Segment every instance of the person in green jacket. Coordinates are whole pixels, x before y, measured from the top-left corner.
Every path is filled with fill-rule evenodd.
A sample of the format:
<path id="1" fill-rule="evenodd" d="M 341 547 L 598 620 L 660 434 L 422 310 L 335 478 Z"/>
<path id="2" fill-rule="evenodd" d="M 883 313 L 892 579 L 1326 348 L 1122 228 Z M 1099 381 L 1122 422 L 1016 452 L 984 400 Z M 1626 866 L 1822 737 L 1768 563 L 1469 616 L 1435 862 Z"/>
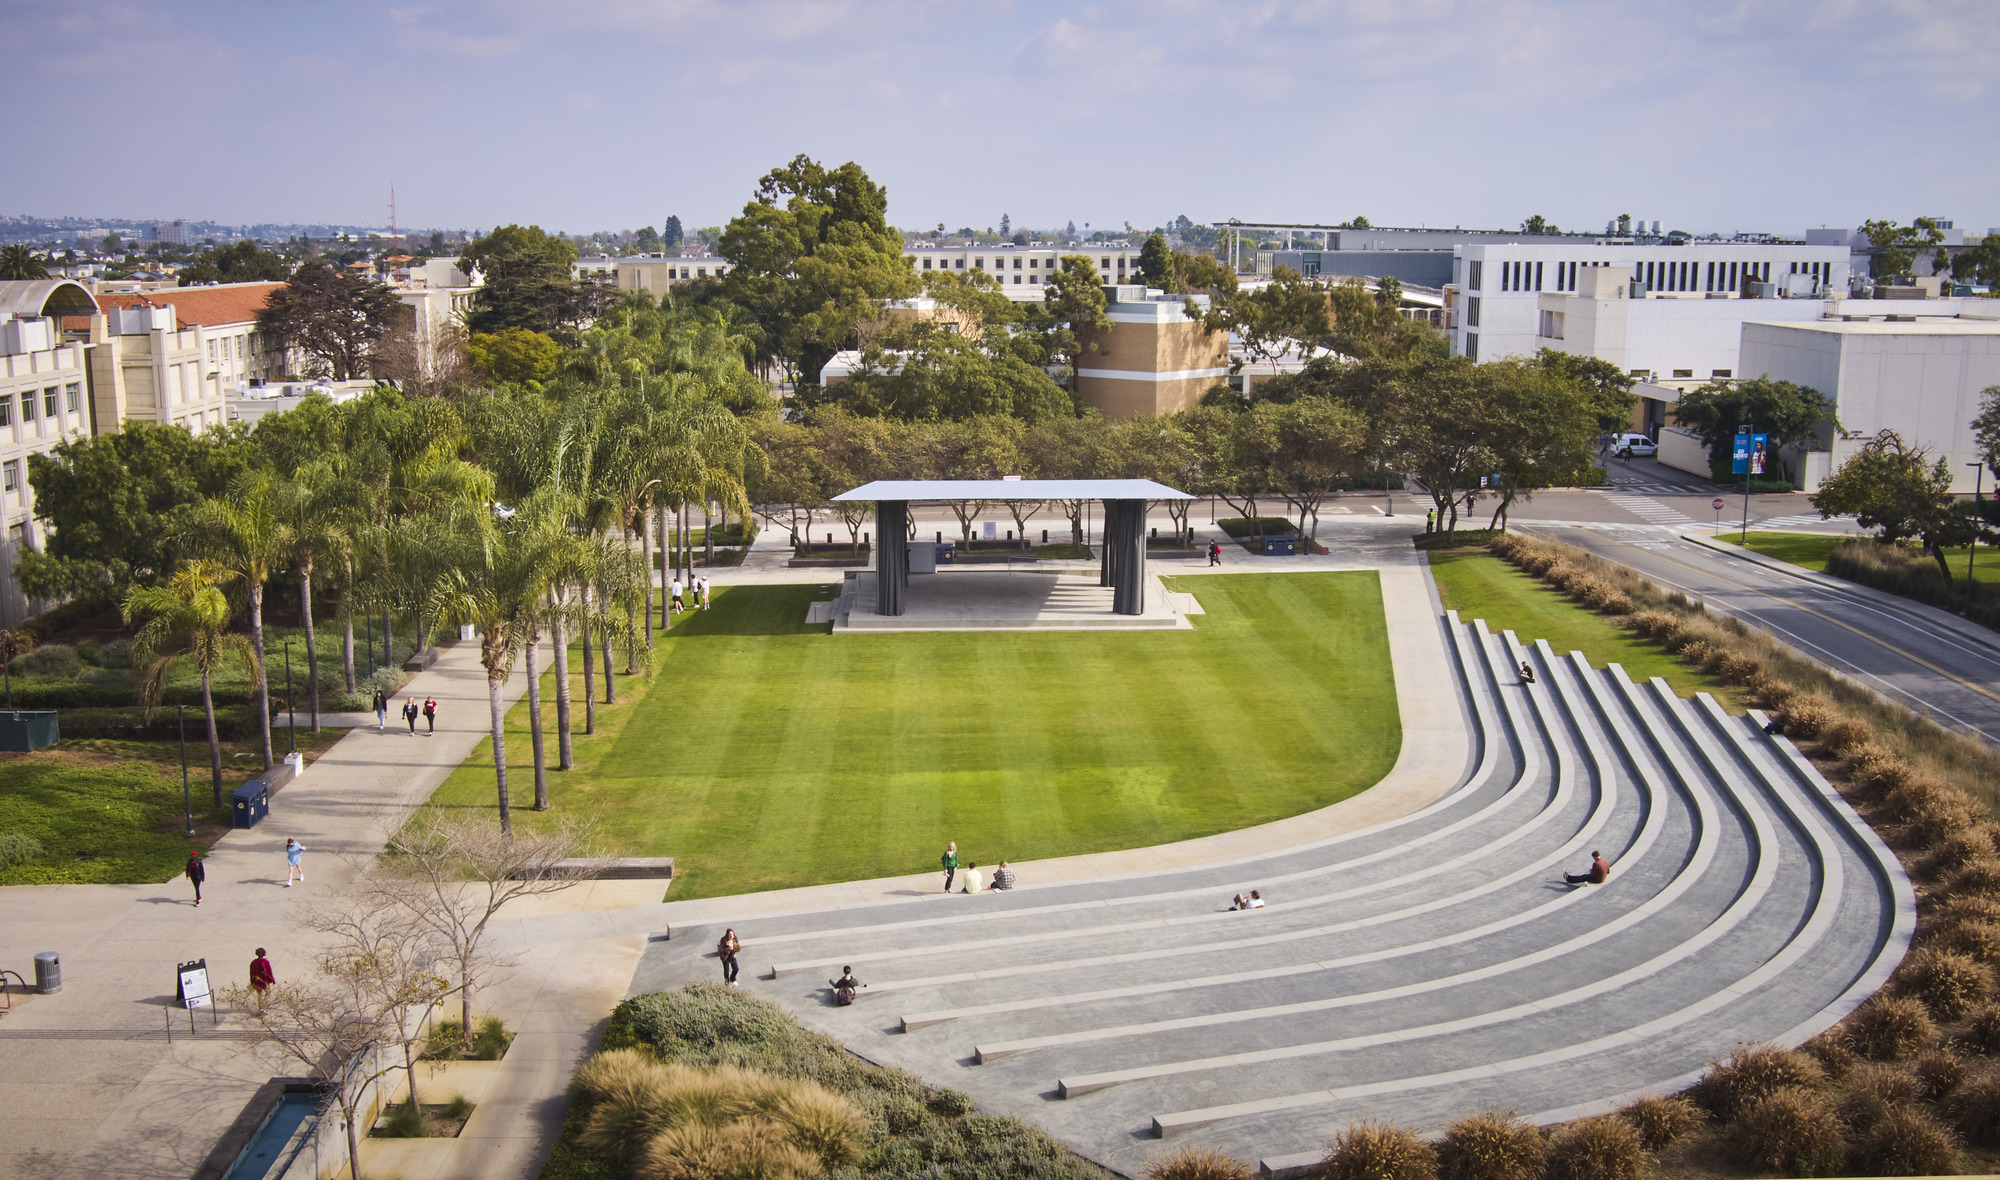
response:
<path id="1" fill-rule="evenodd" d="M 952 888 L 954 878 L 959 862 L 955 842 L 949 842 L 946 850 L 941 857 L 941 863 L 944 874 L 944 892 L 948 894 Z"/>

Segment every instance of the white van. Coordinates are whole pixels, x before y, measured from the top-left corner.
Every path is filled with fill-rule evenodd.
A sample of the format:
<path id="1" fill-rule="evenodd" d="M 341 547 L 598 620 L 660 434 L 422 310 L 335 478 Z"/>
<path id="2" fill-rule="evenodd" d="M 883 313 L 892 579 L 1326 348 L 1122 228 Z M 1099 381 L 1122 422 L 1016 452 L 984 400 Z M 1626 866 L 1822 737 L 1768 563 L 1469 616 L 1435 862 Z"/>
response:
<path id="1" fill-rule="evenodd" d="M 1607 450 L 1621 458 L 1628 459 L 1635 457 L 1651 457 L 1656 455 L 1658 450 L 1657 444 L 1645 434 L 1635 433 L 1624 433 L 1611 436 L 1611 442 Z"/>

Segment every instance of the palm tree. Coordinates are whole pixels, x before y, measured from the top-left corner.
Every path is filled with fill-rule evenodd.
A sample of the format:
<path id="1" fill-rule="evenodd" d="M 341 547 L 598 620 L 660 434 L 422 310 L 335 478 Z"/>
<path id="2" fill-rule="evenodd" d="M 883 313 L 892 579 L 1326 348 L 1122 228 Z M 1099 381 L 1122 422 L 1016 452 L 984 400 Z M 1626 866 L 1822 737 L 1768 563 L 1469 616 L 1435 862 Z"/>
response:
<path id="1" fill-rule="evenodd" d="M 184 655 L 192 660 L 199 673 L 210 755 L 214 806 L 224 808 L 221 754 L 212 694 L 212 676 L 228 656 L 235 656 L 262 682 L 262 661 L 245 637 L 227 632 L 233 611 L 220 585 L 238 575 L 212 561 L 198 560 L 183 566 L 162 587 L 135 586 L 129 591 L 122 612 L 127 625 L 144 619 L 134 644 L 133 663 L 142 669 L 141 697 L 148 714 L 159 705 L 168 668 Z"/>
<path id="2" fill-rule="evenodd" d="M 205 500 L 196 510 L 190 535 L 199 553 L 244 583 L 248 595 L 251 642 L 256 658 L 254 668 L 263 767 L 268 770 L 273 764 L 268 682 L 264 673 L 263 598 L 271 573 L 290 558 L 289 536 L 278 486 L 268 474 L 248 471 L 236 478 L 223 498 Z"/>
<path id="3" fill-rule="evenodd" d="M 0 250 L 0 280 L 31 280 L 48 278 L 44 260 L 38 256 L 27 245 L 12 245 Z"/>
<path id="4" fill-rule="evenodd" d="M 303 465 L 279 488 L 288 547 L 299 580 L 302 622 L 308 665 L 311 729 L 319 731 L 320 691 L 313 610 L 312 581 L 316 559 L 321 556 L 344 560 L 352 533 L 346 526 L 349 504 L 331 466 L 321 461 Z M 348 665 L 351 693 L 351 658 Z"/>

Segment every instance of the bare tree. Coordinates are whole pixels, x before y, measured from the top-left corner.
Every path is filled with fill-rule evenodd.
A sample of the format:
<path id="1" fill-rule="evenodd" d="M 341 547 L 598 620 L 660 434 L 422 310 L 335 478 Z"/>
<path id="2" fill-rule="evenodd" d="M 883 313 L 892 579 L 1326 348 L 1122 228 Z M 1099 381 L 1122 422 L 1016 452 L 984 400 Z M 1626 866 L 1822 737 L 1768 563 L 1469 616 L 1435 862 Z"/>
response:
<path id="1" fill-rule="evenodd" d="M 458 978 L 453 990 L 461 998 L 461 1035 L 470 1040 L 474 994 L 491 972 L 508 964 L 484 946 L 484 937 L 495 914 L 515 899 L 558 892 L 577 883 L 582 878 L 561 863 L 583 851 L 591 835 L 587 822 L 565 821 L 554 831 L 505 833 L 497 826 L 475 816 L 419 819 L 390 838 L 386 856 L 377 862 L 376 892 L 404 907 L 436 939 L 441 957 L 450 962 Z"/>
<path id="2" fill-rule="evenodd" d="M 412 1045 L 420 1034 L 424 1017 L 451 989 L 433 967 L 432 932 L 385 898 L 363 896 L 309 915 L 305 925 L 332 938 L 315 959 L 316 972 L 296 981 L 273 985 L 261 998 L 240 986 L 229 987 L 223 997 L 251 1021 L 251 1045 L 270 1045 L 303 1064 L 322 1084 L 344 1119 L 351 1175 L 359 1180 L 358 1121 L 370 1087 L 399 1068 L 409 1073 L 411 1101 L 416 1102 Z M 401 1063 L 388 1051 L 400 1045 L 403 1050 Z"/>

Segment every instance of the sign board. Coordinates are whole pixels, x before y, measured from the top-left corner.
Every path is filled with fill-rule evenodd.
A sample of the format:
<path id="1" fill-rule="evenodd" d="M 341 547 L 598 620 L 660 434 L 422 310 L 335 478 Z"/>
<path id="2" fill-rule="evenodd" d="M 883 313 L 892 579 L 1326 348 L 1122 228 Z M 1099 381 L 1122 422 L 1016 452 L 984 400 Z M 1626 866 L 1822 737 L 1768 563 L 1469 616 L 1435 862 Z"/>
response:
<path id="1" fill-rule="evenodd" d="M 1732 474 L 1762 475 L 1766 470 L 1769 435 L 1764 433 L 1740 434 L 1734 436 L 1732 460 Z"/>
<path id="2" fill-rule="evenodd" d="M 182 964 L 178 967 L 178 986 L 177 999 L 185 1008 L 192 1009 L 212 1006 L 212 996 L 207 974 L 205 959 Z"/>
<path id="3" fill-rule="evenodd" d="M 1752 435 L 1749 459 L 1749 474 L 1755 476 L 1765 474 L 1768 455 L 1768 435 L 1760 433 Z"/>
<path id="4" fill-rule="evenodd" d="M 1712 500 L 1712 508 L 1718 512 L 1725 507 L 1725 501 L 1719 497 Z"/>
<path id="5" fill-rule="evenodd" d="M 1747 471 L 1750 452 L 1750 435 L 1738 433 L 1734 436 L 1732 460 L 1732 473 L 1742 475 Z"/>

